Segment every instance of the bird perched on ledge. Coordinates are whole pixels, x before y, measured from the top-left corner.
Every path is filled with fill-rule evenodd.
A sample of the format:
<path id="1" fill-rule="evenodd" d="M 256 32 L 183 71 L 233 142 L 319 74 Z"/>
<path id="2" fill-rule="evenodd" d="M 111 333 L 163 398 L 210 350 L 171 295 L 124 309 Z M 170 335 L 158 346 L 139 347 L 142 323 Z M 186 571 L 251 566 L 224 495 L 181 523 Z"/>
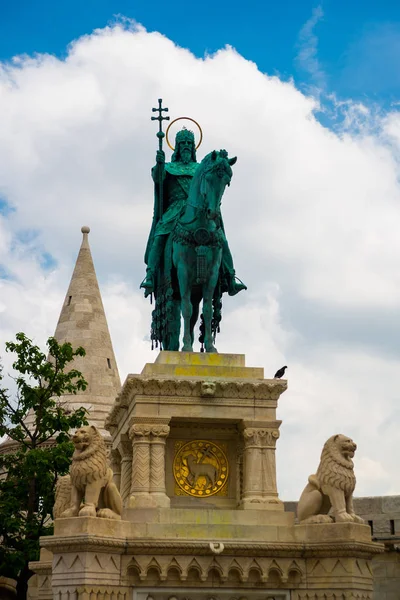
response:
<path id="1" fill-rule="evenodd" d="M 281 368 L 275 373 L 274 378 L 281 378 L 285 375 L 285 371 L 287 368 L 287 366 L 284 366 Z"/>

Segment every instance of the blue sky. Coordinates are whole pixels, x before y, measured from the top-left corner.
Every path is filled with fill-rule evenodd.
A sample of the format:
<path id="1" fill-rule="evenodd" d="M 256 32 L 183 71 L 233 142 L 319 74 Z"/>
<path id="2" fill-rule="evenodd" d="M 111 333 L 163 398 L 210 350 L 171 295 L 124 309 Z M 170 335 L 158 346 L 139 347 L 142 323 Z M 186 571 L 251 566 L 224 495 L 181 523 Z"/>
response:
<path id="1" fill-rule="evenodd" d="M 400 3 L 394 0 L 329 0 L 319 3 L 308 0 L 294 0 L 266 1 L 256 0 L 221 2 L 205 0 L 201 3 L 122 0 L 62 0 L 58 1 L 2 0 L 0 4 L 0 60 L 6 60 L 18 54 L 49 53 L 59 56 L 65 55 L 67 45 L 73 40 L 115 21 L 118 16 L 136 20 L 149 31 L 158 30 L 198 56 L 213 52 L 227 44 L 232 44 L 245 58 L 255 61 L 261 70 L 270 74 L 278 73 L 282 79 L 294 77 L 298 86 L 317 85 L 327 93 L 334 92 L 338 97 L 359 99 L 366 103 L 377 102 L 386 106 L 396 102 L 400 89 L 400 73 L 398 69 L 398 58 L 400 51 Z M 303 46 L 310 49 L 314 50 L 312 59 L 298 60 Z M 301 30 L 312 19 L 315 27 Z"/>

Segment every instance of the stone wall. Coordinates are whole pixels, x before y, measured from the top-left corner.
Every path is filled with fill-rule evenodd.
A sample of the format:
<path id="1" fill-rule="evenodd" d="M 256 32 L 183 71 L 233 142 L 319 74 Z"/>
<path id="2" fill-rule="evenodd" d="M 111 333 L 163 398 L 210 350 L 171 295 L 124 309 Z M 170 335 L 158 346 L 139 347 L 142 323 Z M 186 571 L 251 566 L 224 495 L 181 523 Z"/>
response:
<path id="1" fill-rule="evenodd" d="M 368 522 L 372 530 L 372 536 L 378 540 L 389 544 L 390 543 L 397 544 L 395 539 L 400 546 L 400 496 L 378 496 L 376 497 L 369 497 L 355 498 L 354 503 L 357 514 L 363 517 L 366 522 Z"/>
<path id="2" fill-rule="evenodd" d="M 400 496 L 378 496 L 374 497 L 368 497 L 354 498 L 355 511 L 370 525 L 373 539 L 385 544 L 386 553 L 375 556 L 372 561 L 374 584 L 374 600 L 400 600 Z M 297 502 L 284 502 L 285 510 L 295 512 L 297 508 Z"/>

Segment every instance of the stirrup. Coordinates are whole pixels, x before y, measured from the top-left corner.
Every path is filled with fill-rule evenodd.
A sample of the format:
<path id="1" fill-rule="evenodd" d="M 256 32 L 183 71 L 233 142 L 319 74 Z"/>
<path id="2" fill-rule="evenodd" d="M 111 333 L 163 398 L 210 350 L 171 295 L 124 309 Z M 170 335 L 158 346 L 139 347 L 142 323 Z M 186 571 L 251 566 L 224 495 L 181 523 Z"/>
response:
<path id="1" fill-rule="evenodd" d="M 154 289 L 154 276 L 149 270 L 146 274 L 145 278 L 142 281 L 140 285 L 140 288 L 147 289 Z"/>
<path id="2" fill-rule="evenodd" d="M 146 298 L 151 295 L 150 301 L 151 299 L 151 304 L 152 302 L 152 295 L 154 292 L 154 279 L 151 277 L 149 278 L 146 276 L 140 285 L 140 289 L 144 289 L 144 297 Z"/>
<path id="3" fill-rule="evenodd" d="M 239 293 L 240 291 L 247 290 L 247 286 L 235 275 L 234 274 L 232 278 L 230 281 L 228 289 L 228 295 L 233 296 Z"/>

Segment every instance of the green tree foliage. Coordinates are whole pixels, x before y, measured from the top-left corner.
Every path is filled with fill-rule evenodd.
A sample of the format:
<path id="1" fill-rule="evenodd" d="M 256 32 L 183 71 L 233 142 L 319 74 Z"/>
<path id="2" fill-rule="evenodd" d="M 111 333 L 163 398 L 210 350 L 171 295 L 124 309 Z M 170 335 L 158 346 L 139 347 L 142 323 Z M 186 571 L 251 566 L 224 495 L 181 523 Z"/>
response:
<path id="1" fill-rule="evenodd" d="M 64 394 L 73 394 L 86 389 L 87 384 L 80 371 L 67 367 L 76 356 L 85 356 L 85 350 L 79 346 L 75 351 L 69 343 L 59 344 L 54 337 L 47 340 L 48 357 L 22 333 L 17 333 L 15 342 L 6 343 L 6 352 L 15 353 L 16 359 L 12 365 L 17 374 L 15 380 L 16 394 L 12 397 L 8 390 L 2 387 L 3 374 L 0 365 L 0 436 L 6 436 L 0 449 L 0 574 L 17 580 L 17 597 L 21 600 L 26 598 L 28 578 L 32 575 L 28 563 L 39 559 L 39 537 L 53 533 L 51 515 L 54 502 L 54 491 L 57 477 L 68 472 L 74 448 L 69 437 L 69 431 L 86 423 L 86 410 L 82 407 L 73 411 L 59 398 Z M 28 413 L 33 424 L 27 426 L 25 420 Z"/>

